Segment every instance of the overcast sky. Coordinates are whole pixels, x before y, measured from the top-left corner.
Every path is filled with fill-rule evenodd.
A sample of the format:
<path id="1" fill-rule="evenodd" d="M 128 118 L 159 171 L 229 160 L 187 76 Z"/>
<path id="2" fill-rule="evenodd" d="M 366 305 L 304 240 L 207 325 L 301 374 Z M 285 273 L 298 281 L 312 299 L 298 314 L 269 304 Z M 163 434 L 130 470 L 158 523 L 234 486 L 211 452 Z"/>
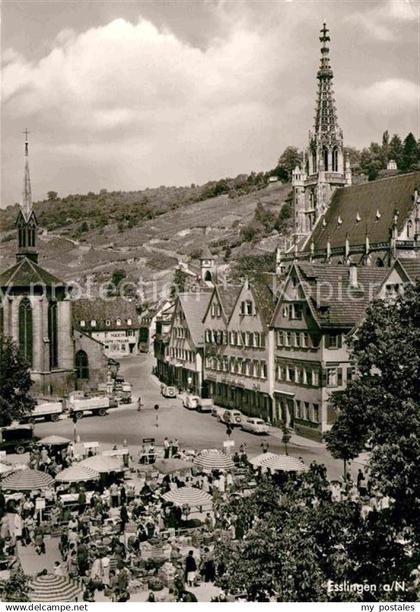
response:
<path id="1" fill-rule="evenodd" d="M 23 170 L 23 128 L 30 129 L 31 174 L 34 199 L 43 198 L 49 189 L 62 195 L 107 189 L 140 189 L 148 186 L 181 185 L 272 168 L 283 149 L 290 144 L 303 147 L 313 122 L 317 72 L 320 55 L 319 30 L 325 18 L 331 32 L 331 60 L 334 73 L 338 115 L 346 144 L 360 147 L 380 138 L 385 129 L 405 136 L 410 130 L 419 135 L 419 2 L 411 0 L 348 1 L 258 0 L 234 0 L 72 1 L 2 0 L 2 207 L 20 200 Z"/>

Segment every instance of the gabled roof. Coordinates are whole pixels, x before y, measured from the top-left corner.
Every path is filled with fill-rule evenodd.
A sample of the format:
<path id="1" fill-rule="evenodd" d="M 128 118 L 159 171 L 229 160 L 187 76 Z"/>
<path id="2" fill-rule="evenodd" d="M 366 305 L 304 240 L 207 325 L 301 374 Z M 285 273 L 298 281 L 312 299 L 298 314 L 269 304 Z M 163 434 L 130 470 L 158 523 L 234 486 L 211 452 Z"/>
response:
<path id="1" fill-rule="evenodd" d="M 190 293 L 183 293 L 179 294 L 179 303 L 184 313 L 186 321 L 191 337 L 191 339 L 195 346 L 203 345 L 204 341 L 204 329 L 203 320 L 212 296 L 212 292 L 192 292 Z"/>
<path id="2" fill-rule="evenodd" d="M 335 266 L 304 262 L 300 263 L 294 263 L 289 272 L 288 280 L 295 271 L 299 279 L 300 284 L 316 323 L 322 329 L 333 329 L 338 328 L 349 330 L 355 326 L 363 316 L 369 303 L 375 298 L 389 272 L 388 268 L 362 267 L 357 267 L 357 287 L 351 287 L 349 278 L 350 268 L 346 266 Z M 271 325 L 275 326 L 275 317 L 283 301 L 284 293 L 280 298 Z"/>
<path id="3" fill-rule="evenodd" d="M 219 297 L 219 299 L 227 321 L 229 320 L 234 308 L 242 288 L 242 285 L 217 285 L 215 289 Z"/>
<path id="4" fill-rule="evenodd" d="M 414 284 L 418 280 L 420 280 L 420 258 L 399 258 L 398 260 L 404 270 L 409 278 Z"/>
<path id="5" fill-rule="evenodd" d="M 205 243 L 203 248 L 202 248 L 200 256 L 200 260 L 209 260 L 214 259 L 214 257 L 211 252 L 207 244 Z"/>
<path id="6" fill-rule="evenodd" d="M 306 296 L 311 303 L 312 311 L 320 328 L 330 328 L 339 327 L 352 329 L 364 314 L 367 307 L 372 300 L 377 295 L 382 284 L 389 272 L 387 268 L 363 267 L 357 267 L 357 287 L 352 288 L 349 281 L 350 269 L 345 266 L 333 266 L 303 262 L 295 265 L 299 275 L 303 283 Z"/>
<path id="7" fill-rule="evenodd" d="M 256 282 L 255 280 L 250 284 L 250 288 L 253 295 L 258 312 L 261 316 L 263 322 L 265 326 L 269 325 L 275 309 L 275 300 L 271 288 L 261 278 L 261 282 Z"/>
<path id="8" fill-rule="evenodd" d="M 107 300 L 101 299 L 77 299 L 72 302 L 72 315 L 73 323 L 76 328 L 80 329 L 80 322 L 85 321 L 84 330 L 99 331 L 114 329 L 135 329 L 139 327 L 139 317 L 137 312 L 135 303 L 122 298 L 114 297 Z M 96 326 L 91 326 L 92 319 L 96 322 Z M 120 325 L 116 325 L 117 318 L 121 321 Z M 127 322 L 128 318 L 132 321 L 131 326 Z M 106 321 L 110 321 L 110 325 L 106 325 Z"/>
<path id="9" fill-rule="evenodd" d="M 325 250 L 329 240 L 331 248 L 344 246 L 347 237 L 351 246 L 364 244 L 366 235 L 368 235 L 370 243 L 388 242 L 390 230 L 392 226 L 395 210 L 399 210 L 397 225 L 398 233 L 400 233 L 414 205 L 413 196 L 415 189 L 420 190 L 420 171 L 394 176 L 362 184 L 337 189 L 323 218 L 320 218 L 306 244 L 305 250 L 309 250 L 310 244 L 314 243 L 315 250 Z"/>
<path id="10" fill-rule="evenodd" d="M 33 261 L 25 257 L 10 268 L 0 274 L 0 287 L 25 287 L 31 284 L 40 284 L 48 286 L 55 285 L 65 286 L 65 283 L 53 275 L 48 272 Z"/>

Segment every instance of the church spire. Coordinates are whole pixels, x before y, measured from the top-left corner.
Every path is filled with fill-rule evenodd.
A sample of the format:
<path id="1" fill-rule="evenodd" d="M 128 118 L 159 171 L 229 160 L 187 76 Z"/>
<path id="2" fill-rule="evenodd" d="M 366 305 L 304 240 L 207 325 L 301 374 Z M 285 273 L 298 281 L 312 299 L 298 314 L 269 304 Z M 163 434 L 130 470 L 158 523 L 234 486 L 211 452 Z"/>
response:
<path id="1" fill-rule="evenodd" d="M 24 177 L 24 181 L 21 207 L 23 215 L 26 221 L 28 221 L 31 215 L 32 211 L 32 200 L 31 187 L 29 167 L 29 147 L 28 136 L 29 132 L 26 128 L 24 132 L 25 138 L 25 158 Z"/>
<path id="2" fill-rule="evenodd" d="M 314 130 L 318 135 L 325 134 L 337 134 L 341 131 L 338 126 L 333 86 L 332 87 L 333 77 L 333 72 L 330 64 L 329 47 L 330 38 L 328 29 L 324 21 L 323 27 L 320 31 L 321 36 L 319 38 L 321 45 L 321 60 L 319 69 L 317 73 L 318 85 L 318 90 L 315 119 Z"/>
<path id="3" fill-rule="evenodd" d="M 24 180 L 21 205 L 16 222 L 18 243 L 17 260 L 19 261 L 24 258 L 28 258 L 35 262 L 38 260 L 37 243 L 37 221 L 32 206 L 32 199 L 29 166 L 29 150 L 28 136 L 29 132 L 26 128 L 24 132 L 25 138 L 25 151 L 24 156 L 25 160 L 24 173 Z"/>

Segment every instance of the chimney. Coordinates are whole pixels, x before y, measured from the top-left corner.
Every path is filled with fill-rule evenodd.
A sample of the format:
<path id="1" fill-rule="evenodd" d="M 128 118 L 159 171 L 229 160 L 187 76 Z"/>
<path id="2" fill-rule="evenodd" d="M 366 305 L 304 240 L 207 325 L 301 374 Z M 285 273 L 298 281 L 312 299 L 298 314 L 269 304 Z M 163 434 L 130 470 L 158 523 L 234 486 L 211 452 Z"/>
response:
<path id="1" fill-rule="evenodd" d="M 358 286 L 358 276 L 357 265 L 353 264 L 351 264 L 349 268 L 349 286 L 352 288 L 357 288 Z"/>

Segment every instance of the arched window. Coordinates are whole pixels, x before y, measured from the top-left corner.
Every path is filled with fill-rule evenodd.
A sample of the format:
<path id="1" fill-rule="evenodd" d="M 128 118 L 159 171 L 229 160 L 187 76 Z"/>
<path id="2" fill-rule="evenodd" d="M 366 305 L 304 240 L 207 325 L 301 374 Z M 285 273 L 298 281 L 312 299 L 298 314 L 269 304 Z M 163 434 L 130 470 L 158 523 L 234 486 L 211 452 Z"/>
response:
<path id="1" fill-rule="evenodd" d="M 338 172 L 338 150 L 336 146 L 333 150 L 332 157 L 332 171 Z"/>
<path id="2" fill-rule="evenodd" d="M 407 238 L 409 239 L 413 238 L 413 224 L 411 220 L 409 220 L 407 224 Z"/>
<path id="3" fill-rule="evenodd" d="M 381 258 L 377 258 L 375 264 L 376 267 L 384 267 L 384 263 L 382 259 Z"/>
<path id="4" fill-rule="evenodd" d="M 85 380 L 89 379 L 89 365 L 87 353 L 83 350 L 79 350 L 75 355 L 75 359 L 76 377 L 79 379 L 85 379 Z"/>
<path id="5" fill-rule="evenodd" d="M 57 324 L 57 303 L 54 301 L 48 303 L 48 333 L 50 353 L 50 369 L 58 368 L 58 347 Z"/>
<path id="6" fill-rule="evenodd" d="M 212 279 L 211 272 L 207 270 L 205 274 L 204 280 L 207 281 L 211 281 Z"/>
<path id="7" fill-rule="evenodd" d="M 29 298 L 23 298 L 20 303 L 19 308 L 19 350 L 26 361 L 27 361 L 31 367 L 33 363 L 33 333 L 32 310 L 31 304 Z"/>
<path id="8" fill-rule="evenodd" d="M 324 171 L 328 171 L 328 150 L 325 146 L 323 149 Z"/>

